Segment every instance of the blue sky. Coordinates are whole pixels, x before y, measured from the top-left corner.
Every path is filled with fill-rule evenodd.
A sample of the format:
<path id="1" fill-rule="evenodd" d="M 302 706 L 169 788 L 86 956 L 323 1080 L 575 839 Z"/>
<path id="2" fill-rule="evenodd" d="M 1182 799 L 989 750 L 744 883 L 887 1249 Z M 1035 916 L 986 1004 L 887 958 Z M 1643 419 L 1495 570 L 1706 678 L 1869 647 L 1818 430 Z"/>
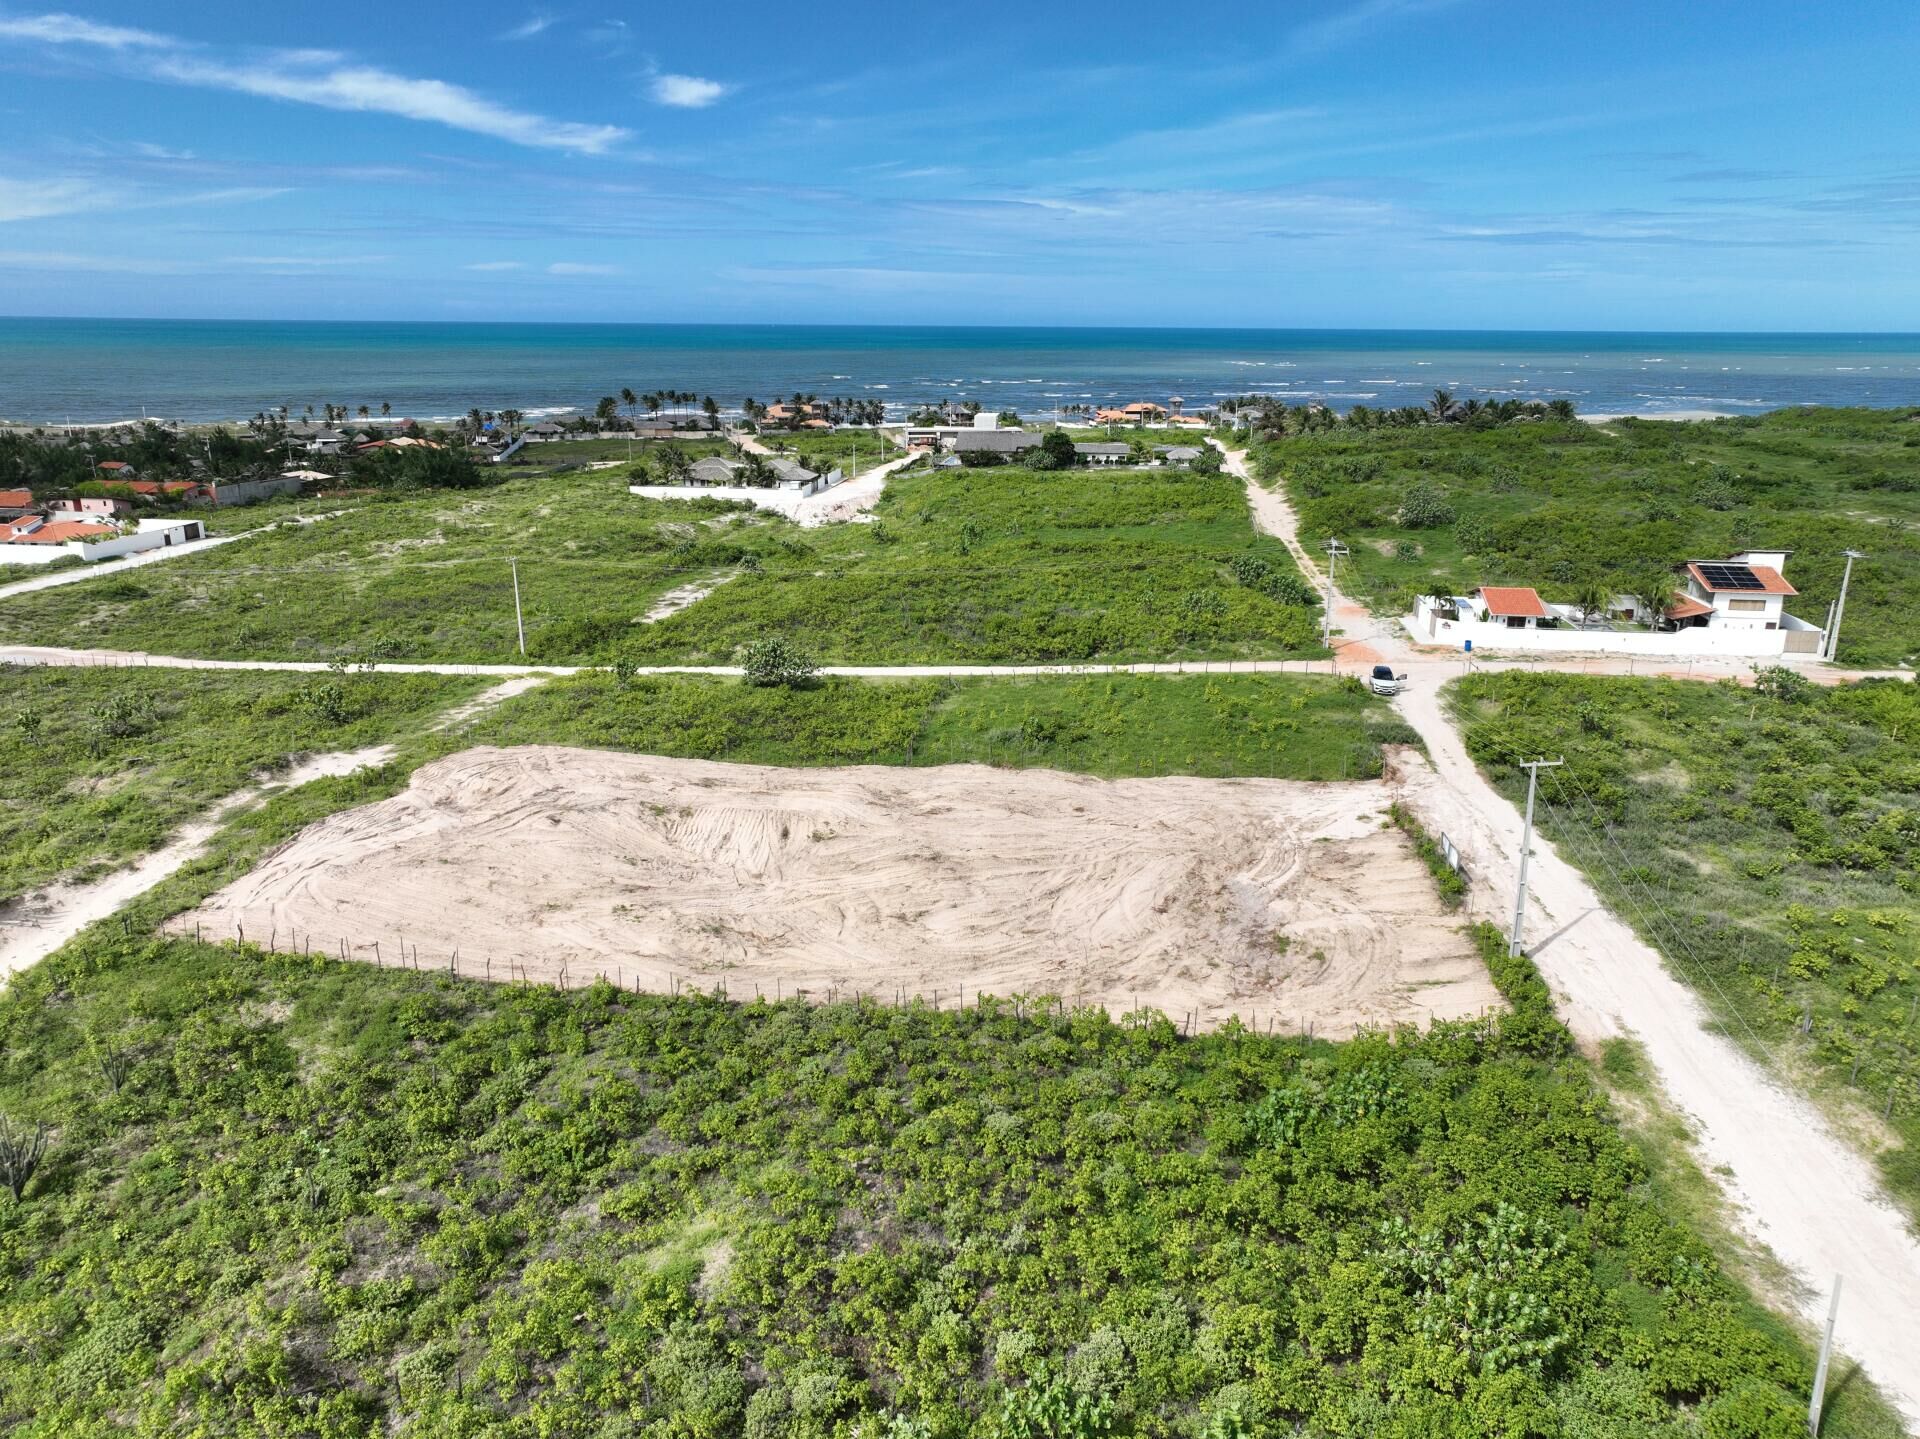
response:
<path id="1" fill-rule="evenodd" d="M 1920 5 L 1864 0 L 1816 10 L 1800 0 L 1565 0 L 1317 0 L 1267 5 L 879 5 L 668 7 L 615 4 L 101 3 L 62 13 L 0 3 L 0 313 L 148 316 L 1583 328 L 1920 330 L 1920 172 L 1908 69 L 1920 38 Z"/>

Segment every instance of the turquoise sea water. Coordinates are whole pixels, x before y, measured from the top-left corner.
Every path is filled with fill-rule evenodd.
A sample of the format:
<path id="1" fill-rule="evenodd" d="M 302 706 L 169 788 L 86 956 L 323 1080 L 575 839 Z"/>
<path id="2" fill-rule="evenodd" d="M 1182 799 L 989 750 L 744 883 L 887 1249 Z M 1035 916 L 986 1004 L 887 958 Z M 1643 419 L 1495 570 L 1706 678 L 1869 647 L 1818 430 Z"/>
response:
<path id="1" fill-rule="evenodd" d="M 1478 397 L 1569 398 L 1586 411 L 1708 410 L 1737 414 L 1808 403 L 1886 406 L 1920 404 L 1920 336 L 1398 331 L 365 323 L 0 319 L 0 421 L 105 421 L 144 414 L 183 420 L 241 418 L 284 403 L 295 413 L 333 403 L 425 419 L 509 407 L 540 414 L 583 408 L 624 386 L 711 394 L 725 407 L 802 392 L 884 400 L 896 416 L 915 402 L 956 397 L 1039 416 L 1058 404 L 1180 396 L 1197 403 L 1255 391 L 1345 408 L 1419 403 L 1438 385 Z"/>

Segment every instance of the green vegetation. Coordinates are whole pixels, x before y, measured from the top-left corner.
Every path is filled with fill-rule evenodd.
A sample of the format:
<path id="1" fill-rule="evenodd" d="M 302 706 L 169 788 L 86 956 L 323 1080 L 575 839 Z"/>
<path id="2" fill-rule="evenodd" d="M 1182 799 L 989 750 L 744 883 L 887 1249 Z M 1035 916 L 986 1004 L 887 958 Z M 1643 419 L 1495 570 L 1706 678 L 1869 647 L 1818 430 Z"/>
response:
<path id="1" fill-rule="evenodd" d="M 732 447 L 723 437 L 688 440 L 618 436 L 613 438 L 584 438 L 531 442 L 499 467 L 512 473 L 549 470 L 564 465 L 579 465 L 612 461 L 637 463 L 652 460 L 669 443 L 692 460 L 711 455 L 731 455 Z"/>
<path id="2" fill-rule="evenodd" d="M 623 649 L 637 660 L 728 661 L 740 644 L 769 632 L 784 633 L 829 663 L 997 662 L 1195 657 L 1308 652 L 1318 646 L 1312 609 L 1235 579 L 1233 560 L 1257 555 L 1272 572 L 1295 573 L 1282 544 L 1254 534 L 1240 483 L 1226 476 L 1153 471 L 1035 473 L 1006 466 L 989 470 L 912 472 L 891 481 L 871 524 L 808 533 L 820 563 L 791 563 L 741 577 L 686 611 L 627 636 Z"/>
<path id="3" fill-rule="evenodd" d="M 327 659 L 376 651 L 397 659 L 505 662 L 518 659 L 509 558 L 517 557 L 532 660 L 734 663 L 745 644 L 779 634 L 826 663 L 1115 659 L 1290 654 L 1318 648 L 1312 614 L 1288 559 L 1279 542 L 1254 535 L 1239 484 L 1226 476 L 1162 472 L 1035 474 L 1005 470 L 908 474 L 890 484 L 875 523 L 804 530 L 780 518 L 712 498 L 645 500 L 627 494 L 624 476 L 600 471 L 522 478 L 476 491 L 389 494 L 345 507 L 344 513 L 126 574 L 22 597 L 0 614 L 0 639 L 241 658 Z M 700 603 L 655 624 L 643 619 L 661 594 L 690 582 L 736 576 Z M 1259 560 L 1255 582 L 1242 581 L 1235 561 Z"/>
<path id="4" fill-rule="evenodd" d="M 1649 569 L 1665 574 L 1687 559 L 1718 557 L 1751 546 L 1794 548 L 1787 577 L 1801 593 L 1788 610 L 1818 624 L 1838 591 L 1846 547 L 1871 556 L 1855 567 L 1841 643 L 1842 662 L 1886 666 L 1920 657 L 1920 423 L 1914 411 L 1792 410 L 1755 418 L 1696 423 L 1622 421 L 1605 427 L 1549 421 L 1490 428 L 1453 424 L 1368 430 L 1345 426 L 1271 441 L 1256 450 L 1258 473 L 1269 483 L 1284 483 L 1300 514 L 1303 538 L 1312 549 L 1335 535 L 1352 546 L 1352 562 L 1342 564 L 1343 586 L 1370 599 L 1377 613 L 1403 613 L 1421 592 L 1470 592 L 1481 583 L 1532 585 L 1552 600 L 1573 602 L 1594 585 L 1637 594 Z"/>
<path id="5" fill-rule="evenodd" d="M 1461 872 L 1448 862 L 1442 847 L 1404 806 L 1396 801 L 1389 807 L 1389 814 L 1395 825 L 1408 835 L 1413 842 L 1417 853 L 1432 875 L 1443 900 L 1450 909 L 1461 908 L 1467 893 L 1467 882 Z"/>
<path id="6" fill-rule="evenodd" d="M 611 634 L 640 620 L 658 595 L 692 578 L 724 572 L 750 555 L 772 562 L 799 542 L 799 530 L 729 502 L 707 499 L 648 501 L 627 494 L 624 478 L 600 472 L 522 479 L 479 490 L 393 494 L 332 507 L 343 512 L 310 524 L 284 525 L 234 544 L 89 582 L 19 598 L 0 617 L 0 635 L 13 642 L 61 643 L 229 658 L 356 659 L 370 652 L 411 659 L 506 662 L 518 659 L 509 557 L 518 556 L 531 659 L 574 659 L 600 651 Z"/>
<path id="7" fill-rule="evenodd" d="M 549 683 L 479 719 L 471 733 L 477 740 L 501 745 L 555 743 L 761 764 L 944 764 L 970 762 L 1061 769 L 1109 777 L 1183 774 L 1328 780 L 1375 778 L 1381 773 L 1381 744 L 1418 742 L 1391 710 L 1354 681 L 1315 676 L 1108 676 L 870 682 L 831 678 L 801 689 L 756 689 L 716 679 L 591 675 Z"/>
<path id="8" fill-rule="evenodd" d="M 1542 773 L 1541 828 L 1696 989 L 1731 1037 L 1795 1076 L 1811 1074 L 1824 1094 L 1891 1130 L 1880 1164 L 1890 1186 L 1908 1205 L 1920 1209 L 1920 920 L 1920 689 L 1901 681 L 1876 681 L 1828 690 L 1780 670 L 1763 673 L 1761 688 L 1507 672 L 1469 676 L 1449 690 L 1474 758 L 1516 799 L 1526 786 L 1513 761 L 1538 755 L 1566 756 L 1566 768 Z"/>
<path id="9" fill-rule="evenodd" d="M 362 747 L 420 727 L 432 716 L 479 689 L 485 682 L 464 677 L 49 668 L 0 666 L 0 904 L 56 877 L 82 877 L 158 849 L 171 831 L 215 800 L 251 785 L 257 773 L 282 770 L 301 755 Z"/>
<path id="10" fill-rule="evenodd" d="M 1797 1435 L 1812 1366 L 1803 1346 L 1744 1299 L 1706 1248 L 1663 1215 L 1530 967 L 1482 935 L 1509 1014 L 1332 1047 L 1227 1030 L 1184 1041 L 1170 1022 L 992 1000 L 960 1010 L 754 1003 L 501 986 L 139 934 L 325 807 L 370 798 L 400 782 L 394 771 L 313 785 L 246 818 L 224 848 L 143 905 L 134 937 L 94 930 L 0 996 L 0 1108 L 16 1128 L 47 1124 L 50 1150 L 18 1200 L 0 1199 L 0 1423 L 21 1436 L 177 1431 L 270 1435 L 754 1435 L 1553 1435 L 1587 1439 Z M 1847 1385 L 1829 1415 L 1829 1436 L 1893 1436 L 1899 1427 L 1862 1385 Z"/>
<path id="11" fill-rule="evenodd" d="M 770 431 L 760 437 L 762 444 L 781 455 L 795 459 L 819 474 L 837 468 L 851 476 L 865 473 L 881 464 L 901 457 L 904 451 L 879 432 L 861 429 L 825 433 L 801 431 L 792 432 Z"/>

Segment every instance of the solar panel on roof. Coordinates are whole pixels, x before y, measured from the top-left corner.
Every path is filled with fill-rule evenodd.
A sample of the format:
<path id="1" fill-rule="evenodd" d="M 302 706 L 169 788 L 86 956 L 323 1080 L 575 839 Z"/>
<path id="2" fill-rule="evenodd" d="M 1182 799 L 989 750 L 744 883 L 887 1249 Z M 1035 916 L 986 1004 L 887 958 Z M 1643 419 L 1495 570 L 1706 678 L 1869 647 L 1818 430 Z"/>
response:
<path id="1" fill-rule="evenodd" d="M 1699 571 L 1709 586 L 1716 589 L 1735 590 L 1765 590 L 1765 585 L 1747 565 L 1710 563 L 1698 565 Z"/>

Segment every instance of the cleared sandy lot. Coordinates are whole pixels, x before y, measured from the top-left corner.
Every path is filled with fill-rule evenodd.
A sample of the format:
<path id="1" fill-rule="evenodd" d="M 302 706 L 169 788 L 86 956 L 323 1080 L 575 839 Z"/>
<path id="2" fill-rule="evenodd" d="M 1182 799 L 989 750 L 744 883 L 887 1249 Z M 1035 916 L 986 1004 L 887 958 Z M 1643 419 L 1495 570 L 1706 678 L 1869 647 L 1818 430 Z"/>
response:
<path id="1" fill-rule="evenodd" d="M 1117 781 L 985 767 L 778 769 L 552 747 L 476 748 L 420 769 L 405 794 L 318 823 L 174 927 L 249 936 L 391 964 L 417 948 L 421 967 L 446 966 L 457 948 L 462 974 L 587 982 L 603 973 L 628 987 L 723 986 L 731 996 L 870 993 L 883 1000 L 1044 993 L 1122 1011 L 1141 1004 L 1209 1026 L 1237 1014 L 1247 1023 L 1339 1035 L 1367 1025 L 1470 1015 L 1499 1005 L 1488 978 L 1404 837 L 1385 825 L 1386 785 L 1174 778 Z"/>

